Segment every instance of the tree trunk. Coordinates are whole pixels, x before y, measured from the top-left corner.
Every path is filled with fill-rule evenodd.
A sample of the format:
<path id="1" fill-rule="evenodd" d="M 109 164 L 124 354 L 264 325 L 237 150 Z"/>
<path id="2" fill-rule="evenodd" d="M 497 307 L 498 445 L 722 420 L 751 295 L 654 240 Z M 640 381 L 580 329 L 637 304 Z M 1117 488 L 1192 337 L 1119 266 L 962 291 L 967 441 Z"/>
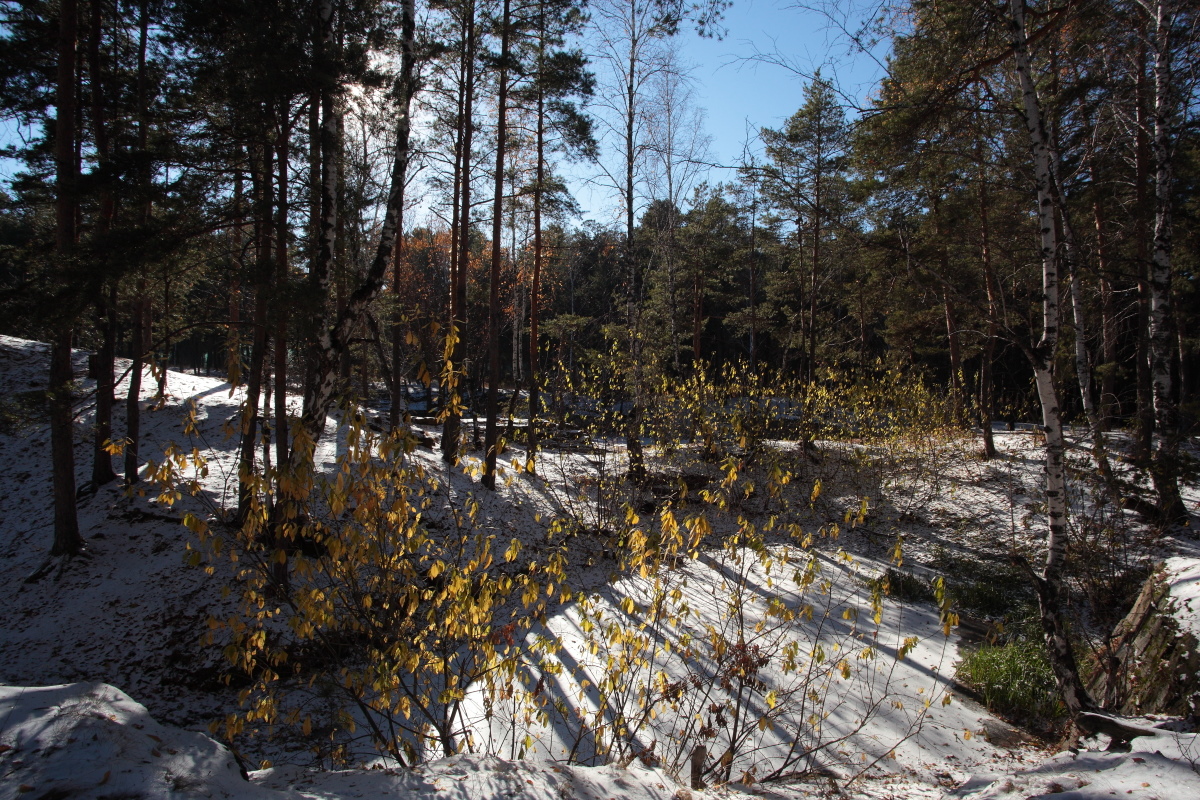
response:
<path id="1" fill-rule="evenodd" d="M 1155 22 L 1153 65 L 1154 85 L 1153 132 L 1153 158 L 1155 170 L 1155 215 L 1150 287 L 1150 362 L 1155 420 L 1159 435 L 1151 466 L 1151 473 L 1158 500 L 1158 514 L 1164 522 L 1172 523 L 1185 517 L 1185 512 L 1178 486 L 1179 419 L 1172 383 L 1173 342 L 1170 303 L 1172 275 L 1172 146 L 1170 126 L 1170 96 L 1172 75 L 1170 29 L 1173 21 L 1167 9 L 1167 0 L 1159 0 L 1154 4 Z"/>
<path id="2" fill-rule="evenodd" d="M 76 512 L 76 500 L 71 352 L 73 321 L 69 314 L 57 321 L 51 348 L 48 391 L 53 472 L 54 516 L 54 540 L 50 556 L 72 556 L 83 548 Z M 56 255 L 63 269 L 67 271 L 74 254 L 76 240 L 77 166 L 75 147 L 77 6 L 75 0 L 61 0 L 58 45 L 55 138 L 56 194 Z"/>
<path id="3" fill-rule="evenodd" d="M 312 448 L 322 436 L 328 414 L 332 407 L 338 380 L 338 367 L 349 346 L 352 333 L 363 324 L 369 307 L 382 290 L 389 267 L 393 261 L 400 225 L 409 155 L 410 107 L 415 88 L 415 59 L 414 40 L 409 33 L 402 37 L 402 58 L 400 84 L 401 96 L 396 125 L 396 149 L 392 166 L 384 216 L 375 253 L 363 280 L 346 299 L 344 308 L 331 324 L 323 320 L 317 329 L 318 358 L 312 393 L 306 398 L 302 422 L 309 446 L 305 448 L 293 447 L 291 457 L 292 469 L 311 462 Z M 414 0 L 404 0 L 402 4 L 402 30 L 413 30 L 415 17 Z"/>
<path id="4" fill-rule="evenodd" d="M 965 426 L 962 375 L 962 364 L 960 338 L 954 307 L 948 289 L 942 288 L 943 314 L 947 332 L 952 410 L 952 415 L 955 425 Z M 941 208 L 939 200 L 936 196 L 933 200 L 933 209 L 936 237 L 945 242 L 945 233 Z M 949 280 L 950 260 L 948 247 L 944 244 L 938 248 L 940 269 L 943 280 Z"/>
<path id="5" fill-rule="evenodd" d="M 277 200 L 278 218 L 276 225 L 275 295 L 286 300 L 276 305 L 274 377 L 275 381 L 275 436 L 276 462 L 282 470 L 289 461 L 289 440 L 287 398 L 288 315 L 284 310 L 291 305 L 286 302 L 289 278 L 289 264 L 288 217 L 289 207 L 288 184 L 288 144 L 290 137 L 290 103 L 285 101 L 280 116 L 280 127 L 278 143 L 278 196 Z"/>
<path id="6" fill-rule="evenodd" d="M 821 180 L 822 174 L 821 166 L 822 160 L 821 141 L 818 137 L 816 157 L 814 161 L 815 169 L 813 199 L 813 235 L 809 293 L 808 338 L 807 348 L 809 356 L 806 382 L 811 386 L 815 379 L 816 349 L 816 320 L 818 308 L 817 288 L 818 284 L 818 273 L 821 256 L 821 240 L 822 228 L 821 205 L 823 201 Z"/>
<path id="7" fill-rule="evenodd" d="M 757 188 L 751 188 L 754 193 L 751 208 L 750 233 L 749 288 L 750 322 L 750 364 L 752 369 L 756 369 L 758 358 L 758 347 L 757 296 L 758 292 L 757 281 L 756 223 L 757 213 Z"/>
<path id="8" fill-rule="evenodd" d="M 96 358 L 97 384 L 96 391 L 96 412 L 93 444 L 92 483 L 98 487 L 116 480 L 117 476 L 112 464 L 112 455 L 109 451 L 112 435 L 112 415 L 115 404 L 114 373 L 116 326 L 116 287 L 114 281 L 108 289 L 102 289 L 97 299 L 97 309 L 96 322 L 102 333 L 102 339 Z"/>
<path id="9" fill-rule="evenodd" d="M 117 479 L 112 464 L 112 456 L 108 449 L 112 434 L 112 414 L 114 406 L 114 371 L 116 320 L 116 281 L 110 281 L 108 289 L 102 287 L 96 298 L 96 324 L 102 335 L 101 343 L 95 359 L 96 384 L 96 407 L 93 437 L 92 484 L 99 487 Z M 101 182 L 98 214 L 94 238 L 102 247 L 110 232 L 116 210 L 111 184 L 111 149 L 104 97 L 100 51 L 103 32 L 101 3 L 92 1 L 89 41 L 89 72 L 91 91 L 92 124 Z"/>
<path id="10" fill-rule="evenodd" d="M 145 363 L 145 356 L 149 345 L 147 333 L 146 282 L 144 278 L 139 278 L 137 282 L 136 295 L 132 305 L 132 356 L 126 400 L 126 440 L 124 452 L 124 481 L 126 485 L 133 485 L 140 480 L 139 470 L 140 414 L 140 395 Z"/>
<path id="11" fill-rule="evenodd" d="M 339 102 L 337 108 L 337 139 L 339 143 L 335 164 L 337 172 L 337 206 L 342 210 L 337 216 L 333 262 L 335 307 L 338 316 L 346 310 L 352 279 L 359 277 L 357 258 L 352 264 L 347 255 L 351 241 L 346 235 L 348 216 L 344 211 L 347 206 L 347 188 L 345 138 L 345 116 L 343 103 Z M 348 392 L 350 388 L 353 356 L 352 347 L 348 346 L 340 352 L 338 363 L 338 392 Z M 362 246 L 360 238 L 356 236 L 353 244 L 357 252 Z"/>
<path id="12" fill-rule="evenodd" d="M 1149 249 L 1147 224 L 1148 206 L 1146 187 L 1149 182 L 1150 147 L 1146 114 L 1145 46 L 1139 46 L 1138 75 L 1135 94 L 1135 188 L 1134 233 L 1136 244 L 1136 271 L 1138 283 L 1138 301 L 1136 359 L 1137 417 L 1133 454 L 1134 459 L 1141 465 L 1150 462 L 1154 428 L 1153 388 L 1150 367 L 1150 286 L 1147 277 L 1149 266 Z"/>
<path id="13" fill-rule="evenodd" d="M 147 282 L 142 274 L 138 279 L 132 314 L 133 348 L 129 387 L 126 399 L 126 443 L 124 455 L 124 478 L 127 486 L 139 482 L 140 408 L 140 392 L 146 355 L 150 345 Z M 151 180 L 148 150 L 148 82 L 146 61 L 147 55 L 149 19 L 147 0 L 142 0 L 139 15 L 139 33 L 137 79 L 138 129 L 138 150 L 144 162 L 138 178 L 142 192 L 148 194 Z M 149 223 L 151 209 L 149 200 L 143 196 L 140 206 L 140 221 L 143 227 Z"/>
<path id="14" fill-rule="evenodd" d="M 466 295 L 470 258 L 470 221 L 471 165 L 473 130 L 473 110 L 475 67 L 475 2 L 468 2 L 464 10 L 463 84 L 462 103 L 459 117 L 461 166 L 459 170 L 460 191 L 457 236 L 457 256 L 454 284 L 451 288 L 451 323 L 448 339 L 444 386 L 440 387 L 445 396 L 442 400 L 445 404 L 442 443 L 442 459 L 448 463 L 457 463 L 460 446 L 462 422 L 461 388 L 468 375 L 464 365 L 466 325 Z"/>
<path id="15" fill-rule="evenodd" d="M 244 180 L 241 160 L 243 151 L 240 145 L 236 151 L 237 160 L 234 177 L 233 218 L 231 237 L 233 274 L 229 289 L 229 322 L 227 340 L 227 376 L 231 386 L 240 385 L 242 376 L 242 339 L 241 324 L 242 302 L 242 276 L 245 268 L 244 247 Z"/>
<path id="16" fill-rule="evenodd" d="M 628 457 L 628 478 L 635 483 L 645 483 L 646 473 L 641 437 L 643 411 L 642 406 L 642 382 L 640 312 L 638 298 L 638 270 L 634 251 L 635 211 L 634 179 L 636 152 L 637 91 L 636 83 L 638 51 L 637 40 L 631 36 L 625 80 L 624 137 L 625 176 L 624 197 L 626 224 L 626 238 L 624 252 L 629 281 L 627 304 L 627 323 L 629 328 L 630 346 L 629 353 L 632 363 L 630 382 L 631 409 L 626 421 L 626 437 Z"/>
<path id="17" fill-rule="evenodd" d="M 1086 343 L 1088 337 L 1079 264 L 1081 259 L 1062 188 L 1055 175 L 1055 193 L 1065 245 L 1065 255 L 1070 283 L 1070 293 L 1074 332 L 1074 353 L 1077 379 L 1082 403 L 1091 434 L 1093 457 L 1102 480 L 1114 502 L 1119 502 L 1120 494 L 1108 457 L 1101 416 L 1093 398 L 1093 385 L 1091 365 Z M 1057 156 L 1051 166 L 1057 164 Z"/>
<path id="18" fill-rule="evenodd" d="M 381 369 L 391 374 L 388 380 L 389 396 L 389 427 L 393 432 L 399 429 L 402 420 L 404 408 L 404 391 L 405 377 L 402 365 L 402 329 L 403 317 L 400 307 L 400 287 L 401 271 L 405 248 L 405 241 L 401 224 L 393 267 L 392 290 L 395 304 L 390 327 L 391 348 L 390 363 L 381 360 Z"/>
<path id="19" fill-rule="evenodd" d="M 961 427 L 965 426 L 962 377 L 962 360 L 959 329 L 954 306 L 948 291 L 943 289 L 943 298 L 944 314 L 947 333 L 951 379 L 951 386 L 954 423 Z"/>
<path id="20" fill-rule="evenodd" d="M 169 332 L 162 339 L 162 355 L 161 362 L 155 357 L 153 363 L 157 368 L 156 380 L 157 384 L 155 399 L 158 407 L 165 403 L 167 388 L 167 371 L 172 344 Z M 170 288 L 171 282 L 169 274 L 164 274 L 163 281 L 163 303 L 160 318 L 160 325 L 163 331 L 168 331 L 167 319 L 171 310 L 170 297 Z M 153 341 L 152 337 L 148 337 L 149 341 Z"/>
<path id="21" fill-rule="evenodd" d="M 509 42 L 510 0 L 503 0 L 503 15 L 501 27 L 501 48 L 498 81 L 497 140 L 494 185 L 491 267 L 490 271 L 488 345 L 489 371 L 485 437 L 485 463 L 481 482 L 486 488 L 494 490 L 496 479 L 496 463 L 500 445 L 498 424 L 500 369 L 500 272 L 502 257 L 501 239 L 504 186 L 504 164 L 506 144 L 507 84 L 507 71 L 509 55 Z"/>
<path id="22" fill-rule="evenodd" d="M 693 315 L 692 336 L 693 370 L 698 371 L 700 366 L 703 362 L 702 353 L 703 313 L 704 313 L 703 276 L 699 269 L 693 269 L 692 304 Z"/>
<path id="23" fill-rule="evenodd" d="M 414 77 L 415 61 L 415 7 L 411 0 L 404 5 L 401 21 L 402 63 L 402 78 L 406 83 L 403 89 L 406 105 L 402 112 L 407 117 L 412 98 L 415 93 Z M 400 329 L 401 317 L 398 301 L 392 327 L 392 352 L 389 420 L 391 429 L 396 430 L 400 425 L 404 401 L 403 389 L 405 382 L 401 364 Z M 401 179 L 400 194 L 397 211 L 397 226 L 393 274 L 394 292 L 398 297 L 400 289 L 400 273 L 404 250 L 403 220 L 405 183 L 407 179 L 407 154 Z M 407 148 L 408 144 L 406 131 L 404 141 L 397 146 Z"/>
<path id="24" fill-rule="evenodd" d="M 313 306 L 312 328 L 315 332 L 325 324 L 329 313 L 329 299 L 340 222 L 338 186 L 342 139 L 339 135 L 340 110 L 337 97 L 338 83 L 333 50 L 335 42 L 334 0 L 317 0 L 317 29 L 315 33 L 314 66 L 319 87 L 313 98 L 319 105 L 319 114 L 310 113 L 310 132 L 317 132 L 317 143 L 310 142 L 309 166 L 311 179 L 318 180 L 317 188 L 310 188 L 310 202 L 317 202 L 316 210 L 310 208 L 310 225 L 315 226 L 315 247 L 311 259 L 309 280 Z M 306 372 L 304 384 L 304 397 L 306 406 L 316 390 L 317 372 L 319 368 L 319 345 L 314 341 L 307 345 Z"/>
<path id="25" fill-rule="evenodd" d="M 252 319 L 253 331 L 246 399 L 242 407 L 239 473 L 239 499 L 237 517 L 240 524 L 245 522 L 252 499 L 251 491 L 255 459 L 254 449 L 258 434 L 259 405 L 263 388 L 268 322 L 268 295 L 271 270 L 271 220 L 272 210 L 271 171 L 271 148 L 267 145 L 259 145 L 262 156 L 261 162 L 251 166 L 257 204 L 255 215 L 255 243 L 256 257 L 255 302 Z"/>
<path id="26" fill-rule="evenodd" d="M 1099 407 L 1098 411 L 1102 428 L 1107 431 L 1112 427 L 1114 419 L 1119 410 L 1119 403 L 1116 393 L 1116 383 L 1119 353 L 1118 349 L 1115 295 L 1112 284 L 1111 265 L 1106 227 L 1100 198 L 1093 200 L 1093 219 L 1096 235 L 1097 269 L 1100 281 L 1102 326 L 1102 358 L 1103 364 Z"/>
<path id="27" fill-rule="evenodd" d="M 991 459 L 997 456 L 992 428 L 994 395 L 992 376 L 999 323 L 999 297 L 991 257 L 990 218 L 982 145 L 977 139 L 977 154 L 979 169 L 980 250 L 988 305 L 987 309 L 988 319 L 986 340 L 980 370 L 979 401 L 980 419 L 983 436 L 985 458 Z"/>
<path id="28" fill-rule="evenodd" d="M 1022 95 L 1022 110 L 1030 140 L 1036 176 L 1043 282 L 1043 329 L 1039 343 L 1026 349 L 1034 371 L 1046 438 L 1046 500 L 1049 525 L 1046 560 L 1041 575 L 1032 574 L 1039 601 L 1040 617 L 1049 660 L 1064 702 L 1072 716 L 1094 707 L 1082 683 L 1067 634 L 1062 611 L 1063 570 L 1067 545 L 1067 522 L 1066 473 L 1063 456 L 1065 447 L 1054 373 L 1055 355 L 1060 319 L 1057 243 L 1054 215 L 1053 163 L 1041 108 L 1032 75 L 1025 26 L 1025 0 L 1010 0 L 1012 43 Z"/>
<path id="29" fill-rule="evenodd" d="M 530 295 L 529 367 L 528 376 L 529 409 L 527 431 L 527 471 L 536 473 L 536 457 L 538 445 L 537 418 L 540 410 L 539 383 L 540 350 L 539 343 L 539 327 L 541 264 L 543 251 L 541 209 L 545 175 L 545 43 L 546 35 L 545 0 L 539 0 L 538 13 L 537 113 L 536 126 L 536 172 L 533 202 L 534 248 Z"/>
<path id="30" fill-rule="evenodd" d="M 71 387 L 73 372 L 71 358 L 72 333 L 69 320 L 56 335 L 51 347 L 49 397 L 49 407 L 53 469 L 54 513 L 54 541 L 50 556 L 72 556 L 84 548 L 77 517 L 74 447 L 73 398 Z"/>

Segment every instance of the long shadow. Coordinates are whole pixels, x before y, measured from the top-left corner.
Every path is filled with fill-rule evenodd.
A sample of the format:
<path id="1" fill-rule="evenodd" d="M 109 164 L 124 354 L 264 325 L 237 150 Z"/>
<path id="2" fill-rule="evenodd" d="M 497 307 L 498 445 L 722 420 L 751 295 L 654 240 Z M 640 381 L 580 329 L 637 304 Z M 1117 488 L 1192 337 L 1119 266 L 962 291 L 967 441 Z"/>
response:
<path id="1" fill-rule="evenodd" d="M 583 701 L 594 711 L 600 701 L 590 670 L 579 662 L 570 644 L 556 654 L 565 671 L 553 681 L 552 690 L 571 708 Z M 847 641 L 865 630 L 854 621 L 841 620 L 835 612 L 844 606 L 866 604 L 861 591 L 855 590 L 842 597 L 833 599 L 822 611 L 818 621 L 797 629 L 796 637 L 805 638 L 805 628 L 817 627 L 810 635 L 812 641 Z M 891 611 L 881 631 L 894 631 L 898 643 L 902 630 L 937 630 L 936 615 L 933 611 L 910 606 Z M 705 554 L 699 562 L 735 585 L 741 586 L 761 598 L 779 596 L 780 592 L 763 586 L 760 582 Z M 605 600 L 605 612 L 630 624 L 641 621 L 620 610 L 618 587 L 611 586 L 598 594 Z M 770 712 L 764 698 L 751 692 L 742 698 L 742 709 L 752 719 L 762 718 Z M 911 677 L 931 679 L 935 684 L 946 684 L 947 677 L 910 657 L 907 674 Z M 686 672 L 710 681 L 716 678 L 716 666 L 710 659 L 690 658 Z M 878 656 L 895 665 L 899 660 L 899 646 L 875 637 L 870 641 Z M 874 669 L 864 679 L 878 686 L 879 699 L 889 692 L 895 666 L 888 666 L 877 678 Z M 554 734 L 560 741 L 572 742 L 581 732 L 573 729 L 562 719 L 555 719 Z M 696 618 L 676 632 L 703 635 L 703 620 Z M 562 636 L 575 639 L 574 647 L 580 647 L 585 638 L 571 619 L 572 632 L 562 632 Z M 666 637 L 664 631 L 656 628 L 644 631 L 660 644 Z M 642 739 L 656 734 L 652 725 L 634 742 L 644 748 Z M 907 717 L 895 724 L 899 730 L 912 723 Z M 819 553 L 815 556 L 836 565 L 829 556 Z M 906 621 L 911 614 L 917 616 L 912 625 Z M 844 699 L 839 694 L 835 704 L 839 706 Z M 846 580 L 854 580 L 850 574 L 844 573 Z M 611 725 L 611 713 L 605 716 Z M 564 622 L 564 614 L 558 620 Z"/>

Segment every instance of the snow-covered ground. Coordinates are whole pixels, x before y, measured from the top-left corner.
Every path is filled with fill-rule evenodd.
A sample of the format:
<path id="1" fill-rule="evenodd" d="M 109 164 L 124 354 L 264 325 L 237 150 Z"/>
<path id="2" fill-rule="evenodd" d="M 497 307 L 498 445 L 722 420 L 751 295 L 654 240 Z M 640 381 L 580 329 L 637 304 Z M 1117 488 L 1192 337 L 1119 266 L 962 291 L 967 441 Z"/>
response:
<path id="1" fill-rule="evenodd" d="M 687 795 L 663 772 L 637 764 L 589 768 L 531 760 L 515 762 L 489 757 L 461 756 L 431 762 L 417 770 L 371 769 L 318 772 L 287 766 L 245 773 L 231 752 L 206 736 L 157 723 L 141 705 L 119 690 L 102 682 L 40 687 L 0 687 L 0 800 L 15 798 L 143 798 L 147 800 L 187 797 L 230 798 L 261 800 L 412 798 L 490 798 L 517 797 L 550 800 L 603 800 L 620 797 L 632 800 L 680 800 Z"/>
<path id="2" fill-rule="evenodd" d="M 1169 587 L 1170 594 L 1176 605 L 1174 616 L 1184 629 L 1200 640 L 1200 559 L 1184 557 L 1174 557 L 1166 560 L 1164 577 Z"/>
<path id="3" fill-rule="evenodd" d="M 244 781 L 232 754 L 197 732 L 237 706 L 236 692 L 223 684 L 221 654 L 199 642 L 208 620 L 233 614 L 236 600 L 221 596 L 230 576 L 219 561 L 213 575 L 184 565 L 191 534 L 180 523 L 183 507 L 200 512 L 230 502 L 236 489 L 236 462 L 231 433 L 241 395 L 218 379 L 171 372 L 167 404 L 144 412 L 142 458 L 157 458 L 170 441 L 202 448 L 210 464 L 202 503 L 189 498 L 173 509 L 109 486 L 80 496 L 80 520 L 91 558 L 70 563 L 58 580 L 22 582 L 46 556 L 52 533 L 48 433 L 36 409 L 36 393 L 45 387 L 46 346 L 0 336 L 0 386 L 10 401 L 0 439 L 0 489 L 9 499 L 0 510 L 0 580 L 7 614 L 0 616 L 0 682 L 25 687 L 0 689 L 0 797 L 220 796 L 555 798 L 805 797 L 829 793 L 834 783 L 862 796 L 932 798 L 957 787 L 963 796 L 1021 796 L 1062 789 L 1087 798 L 1130 788 L 1133 796 L 1192 797 L 1199 793 L 1170 794 L 1169 785 L 1193 786 L 1195 757 L 1188 734 L 1136 739 L 1133 753 L 1046 756 L 970 700 L 951 695 L 959 638 L 944 636 L 936 607 L 888 603 L 878 623 L 872 621 L 862 577 L 879 573 L 898 533 L 904 533 L 906 566 L 930 574 L 947 551 L 967 557 L 1037 547 L 1041 527 L 1037 499 L 1041 449 L 1028 431 L 997 434 L 1005 459 L 985 463 L 962 452 L 962 443 L 927 443 L 932 468 L 906 462 L 887 475 L 851 470 L 823 475 L 826 488 L 804 522 L 817 529 L 871 498 L 866 521 L 813 551 L 833 589 L 818 596 L 793 579 L 810 554 L 777 542 L 765 562 L 710 543 L 701 558 L 657 578 L 687 604 L 675 627 L 652 631 L 658 660 L 626 676 L 627 687 L 648 686 L 655 669 L 678 681 L 713 667 L 661 647 L 720 633 L 723 640 L 781 648 L 794 641 L 811 654 L 818 644 L 845 652 L 848 678 L 831 658 L 822 673 L 820 705 L 776 702 L 795 683 L 777 660 L 762 667 L 761 688 L 745 693 L 744 711 L 772 723 L 753 732 L 728 773 L 735 783 L 698 793 L 683 787 L 698 724 L 728 693 L 698 695 L 644 724 L 629 759 L 603 767 L 570 766 L 560 760 L 574 742 L 552 723 L 528 728 L 536 744 L 523 754 L 494 742 L 484 752 L 429 762 L 416 772 L 382 768 L 320 773 L 305 769 L 306 751 L 268 742 L 246 748 L 250 767 L 269 757 L 277 764 Z M 549 547 L 545 527 L 556 513 L 589 514 L 596 470 L 618 473 L 620 466 L 586 450 L 549 451 L 540 462 L 541 478 L 508 471 L 494 495 L 420 448 L 413 456 L 438 479 L 446 506 L 472 496 L 480 505 L 476 524 L 503 542 L 516 538 L 530 554 Z M 573 545 L 568 580 L 592 599 L 554 609 L 539 631 L 561 638 L 563 670 L 544 683 L 546 693 L 577 715 L 596 710 L 590 695 L 608 662 L 584 623 L 620 619 L 626 599 L 644 605 L 657 589 L 643 576 L 610 577 L 614 566 L 603 543 L 581 537 Z M 77 453 L 80 485 L 89 473 L 89 401 L 82 402 Z M 344 444 L 335 434 L 321 441 L 317 464 L 332 467 Z M 814 605 L 814 620 L 779 624 L 779 603 L 794 610 Z M 199 436 L 187 441 L 181 424 L 189 401 L 195 405 Z M 1174 572 L 1181 589 L 1200 583 L 1182 561 Z M 804 737 L 809 757 L 788 762 L 789 743 Z M 494 733 L 477 713 L 474 728 L 481 742 Z M 736 782 L 774 773 L 779 779 L 751 786 Z M 1105 775 L 1080 788 L 1082 770 Z M 155 388 L 147 373 L 142 396 L 148 402 Z M 1185 501 L 1196 507 L 1196 487 L 1185 488 Z M 427 513 L 436 522 L 447 509 L 435 506 Z M 765 686 L 779 687 L 769 702 Z"/>
<path id="4" fill-rule="evenodd" d="M 246 772 L 230 751 L 203 735 L 160 724 L 124 692 L 103 683 L 80 683 L 43 687 L 0 687 L 0 800 L 34 797 L 91 799 L 204 797 L 255 800 L 372 800 L 386 797 L 473 800 L 522 797 L 531 800 L 682 800 L 816 797 L 827 793 L 820 783 L 777 783 L 766 788 L 734 785 L 699 793 L 680 786 L 662 770 L 633 762 L 589 768 L 533 758 L 515 761 L 488 756 L 462 755 L 431 761 L 414 770 L 375 768 L 317 772 L 290 765 Z M 946 795 L 953 798 L 1044 797 L 1055 796 L 1083 800 L 1125 796 L 1157 800 L 1190 800 L 1200 794 L 1200 776 L 1194 768 L 1200 756 L 1200 736 L 1163 730 L 1156 735 L 1134 739 L 1131 752 L 1064 752 L 1025 769 L 1017 769 L 1024 757 L 995 762 L 992 772 L 972 776 Z M 879 798 L 932 798 L 942 793 L 940 787 L 899 774 L 872 777 L 856 785 L 854 794 Z"/>
<path id="5" fill-rule="evenodd" d="M 982 774 L 974 776 L 948 796 L 965 800 L 982 800 L 994 798 L 1033 798 L 1052 797 L 1073 800 L 1102 800 L 1113 797 L 1135 797 L 1141 800 L 1192 800 L 1200 795 L 1200 736 L 1194 733 L 1182 733 L 1160 730 L 1156 735 L 1136 738 L 1131 743 L 1129 752 L 1113 752 L 1097 750 L 1066 751 L 1049 757 L 1036 767 L 1008 774 Z"/>

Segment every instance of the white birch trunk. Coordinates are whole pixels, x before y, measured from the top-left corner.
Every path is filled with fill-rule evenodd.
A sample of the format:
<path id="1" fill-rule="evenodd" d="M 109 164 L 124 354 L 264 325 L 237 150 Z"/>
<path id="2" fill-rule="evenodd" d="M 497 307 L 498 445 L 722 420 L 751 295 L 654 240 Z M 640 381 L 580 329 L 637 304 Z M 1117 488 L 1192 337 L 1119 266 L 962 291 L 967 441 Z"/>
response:
<path id="1" fill-rule="evenodd" d="M 1056 178 L 1056 193 L 1063 230 L 1066 257 L 1070 282 L 1070 291 L 1074 330 L 1074 352 L 1077 377 L 1082 403 L 1093 441 L 1093 456 L 1102 479 L 1113 500 L 1119 502 L 1116 485 L 1107 453 L 1102 416 L 1093 398 L 1093 376 L 1087 345 L 1088 334 L 1079 266 L 1080 258 L 1074 233 L 1066 207 L 1065 196 Z"/>
<path id="2" fill-rule="evenodd" d="M 1155 175 L 1155 213 L 1150 288 L 1150 363 L 1155 421 L 1160 436 L 1154 451 L 1151 471 L 1158 499 L 1158 512 L 1164 522 L 1172 522 L 1185 516 L 1177 482 L 1178 412 L 1173 397 L 1171 366 L 1173 355 L 1173 339 L 1170 328 L 1170 299 L 1172 276 L 1172 204 L 1171 195 L 1172 173 L 1172 151 L 1170 135 L 1170 87 L 1172 75 L 1170 29 L 1173 21 L 1167 0 L 1158 0 L 1151 6 L 1155 28 L 1153 42 L 1154 103 L 1152 147 Z"/>
<path id="3" fill-rule="evenodd" d="M 1054 376 L 1055 355 L 1061 314 L 1059 302 L 1058 245 L 1054 221 L 1053 162 L 1040 104 L 1032 74 L 1025 24 L 1025 0 L 1010 0 L 1012 41 L 1015 63 L 1022 95 L 1022 112 L 1029 136 L 1035 171 L 1043 278 L 1043 329 L 1040 341 L 1027 351 L 1033 366 L 1046 437 L 1046 496 L 1048 528 L 1046 560 L 1041 575 L 1033 575 L 1039 598 L 1041 621 L 1049 658 L 1063 699 L 1072 717 L 1094 706 L 1081 682 L 1062 618 L 1061 600 L 1062 576 L 1067 544 L 1067 506 L 1063 432 Z"/>

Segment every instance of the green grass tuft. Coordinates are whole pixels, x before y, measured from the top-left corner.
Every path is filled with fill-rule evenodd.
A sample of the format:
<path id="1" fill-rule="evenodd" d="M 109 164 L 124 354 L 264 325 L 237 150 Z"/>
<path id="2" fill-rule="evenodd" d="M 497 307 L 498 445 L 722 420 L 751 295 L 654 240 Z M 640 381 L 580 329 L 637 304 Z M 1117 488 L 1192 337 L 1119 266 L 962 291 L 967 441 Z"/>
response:
<path id="1" fill-rule="evenodd" d="M 1059 696 L 1054 676 L 1041 643 L 1033 640 L 1020 639 L 1001 645 L 985 645 L 966 655 L 957 667 L 956 677 L 964 685 L 978 692 L 989 709 L 1015 719 L 1053 721 L 1063 716 L 1065 710 Z"/>

